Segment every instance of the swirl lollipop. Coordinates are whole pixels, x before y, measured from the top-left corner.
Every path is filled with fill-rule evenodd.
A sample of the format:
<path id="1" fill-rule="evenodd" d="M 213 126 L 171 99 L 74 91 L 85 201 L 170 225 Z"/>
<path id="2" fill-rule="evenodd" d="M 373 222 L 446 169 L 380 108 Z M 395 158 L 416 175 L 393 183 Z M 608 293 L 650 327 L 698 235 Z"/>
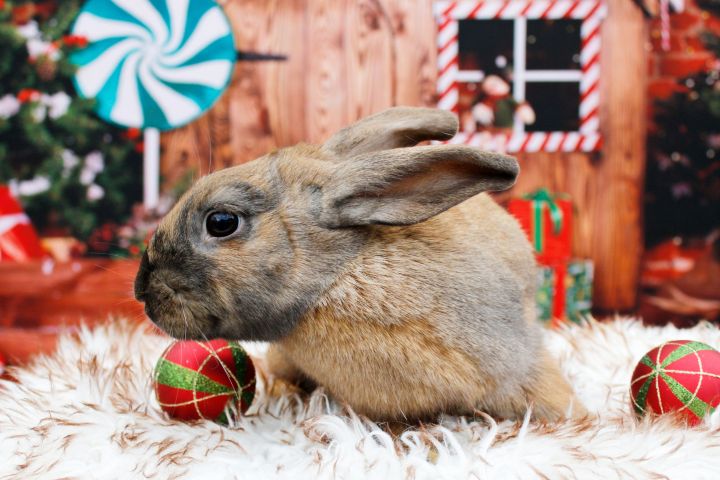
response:
<path id="1" fill-rule="evenodd" d="M 142 128 L 145 132 L 145 206 L 154 209 L 158 200 L 159 156 L 159 131 L 180 127 L 200 116 L 214 104 L 226 88 L 231 77 L 236 55 L 231 27 L 222 9 L 213 0 L 89 0 L 83 7 L 72 29 L 73 34 L 87 37 L 89 46 L 73 54 L 71 60 L 78 68 L 74 78 L 77 92 L 81 97 L 97 99 L 97 114 L 105 120 L 120 126 Z"/>

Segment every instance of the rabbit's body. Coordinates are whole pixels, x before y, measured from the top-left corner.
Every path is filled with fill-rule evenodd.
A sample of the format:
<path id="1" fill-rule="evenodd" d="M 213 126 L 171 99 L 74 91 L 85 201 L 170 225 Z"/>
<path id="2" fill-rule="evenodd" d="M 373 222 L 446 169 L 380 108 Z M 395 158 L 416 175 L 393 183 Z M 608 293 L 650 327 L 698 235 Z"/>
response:
<path id="1" fill-rule="evenodd" d="M 533 255 L 517 222 L 485 194 L 480 194 L 425 222 L 405 227 L 378 227 L 316 305 L 307 313 L 290 335 L 274 346 L 273 362 L 287 362 L 362 413 L 378 419 L 424 418 L 436 412 L 472 413 L 473 408 L 484 408 L 507 417 L 522 414 L 531 400 L 530 384 L 550 366 L 541 351 L 541 334 L 535 322 L 535 272 Z M 543 408 L 544 416 L 561 416 L 568 405 L 564 401 Z M 509 247 L 498 252 L 497 243 L 502 242 Z"/>
<path id="2" fill-rule="evenodd" d="M 482 191 L 510 188 L 519 170 L 514 159 L 464 146 L 449 145 L 410 147 L 423 140 L 452 138 L 458 121 L 448 112 L 398 107 L 370 117 L 336 134 L 322 147 L 302 145 L 277 151 L 257 160 L 203 177 L 162 221 L 145 254 L 135 284 L 136 297 L 144 301 L 148 315 L 165 330 L 178 337 L 220 337 L 273 342 L 267 360 L 274 375 L 293 381 L 306 376 L 357 410 L 376 419 L 394 420 L 430 418 L 440 413 L 470 414 L 476 408 L 507 417 L 521 417 L 532 403 L 538 416 L 551 419 L 563 416 L 572 406 L 573 393 L 544 349 L 535 319 L 535 264 L 531 248 L 517 222 Z"/>

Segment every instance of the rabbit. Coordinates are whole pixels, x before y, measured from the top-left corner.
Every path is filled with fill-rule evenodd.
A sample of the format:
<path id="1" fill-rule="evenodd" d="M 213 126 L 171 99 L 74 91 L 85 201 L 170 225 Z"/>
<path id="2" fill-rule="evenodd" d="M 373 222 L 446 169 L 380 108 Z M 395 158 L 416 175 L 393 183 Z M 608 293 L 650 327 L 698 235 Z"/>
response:
<path id="1" fill-rule="evenodd" d="M 449 141 L 457 132 L 458 122 L 452 113 L 428 108 L 396 107 L 368 117 L 338 132 L 322 146 L 302 144 L 277 150 L 254 161 L 209 174 L 197 182 L 162 220 L 145 251 L 135 282 L 135 293 L 152 321 L 172 336 L 198 339 L 218 337 L 270 343 L 266 363 L 273 376 L 295 382 L 306 380 L 324 387 L 334 397 L 361 414 L 378 421 L 406 421 L 436 418 L 440 414 L 473 414 L 477 409 L 502 418 L 521 419 L 532 404 L 535 418 L 554 420 L 586 413 L 543 344 L 535 309 L 536 265 L 531 247 L 517 221 L 484 192 L 509 189 L 520 171 L 514 158 L 460 144 L 416 145 L 429 140 Z"/>

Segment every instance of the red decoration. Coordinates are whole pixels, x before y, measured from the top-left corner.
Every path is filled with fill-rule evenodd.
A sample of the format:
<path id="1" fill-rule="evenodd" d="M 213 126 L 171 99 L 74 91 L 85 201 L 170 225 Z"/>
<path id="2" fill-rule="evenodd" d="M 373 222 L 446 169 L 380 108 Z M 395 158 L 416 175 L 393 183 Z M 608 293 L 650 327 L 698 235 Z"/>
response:
<path id="1" fill-rule="evenodd" d="M 0 375 L 3 375 L 5 371 L 6 362 L 5 359 L 1 353 L 0 354 Z"/>
<path id="2" fill-rule="evenodd" d="M 559 263 L 563 263 L 571 257 L 571 241 L 573 210 L 570 201 L 551 194 L 543 189 L 533 193 L 523 198 L 512 199 L 508 206 L 508 211 L 517 218 L 534 247 L 538 262 L 544 265 L 553 266 Z"/>
<path id="3" fill-rule="evenodd" d="M 87 37 L 78 35 L 66 35 L 62 37 L 62 38 L 65 45 L 72 47 L 83 48 L 87 47 L 88 43 Z"/>
<path id="4" fill-rule="evenodd" d="M 698 246 L 683 246 L 679 238 L 665 241 L 646 251 L 643 258 L 641 277 L 641 283 L 645 285 L 655 286 L 660 285 L 670 280 L 676 280 L 693 270 L 696 264 L 706 254 L 706 249 L 704 245 Z"/>
<path id="5" fill-rule="evenodd" d="M 50 0 L 42 2 L 30 2 L 12 7 L 12 20 L 15 25 L 24 25 L 35 17 L 40 17 L 46 19 L 53 15 L 57 7 L 57 0 Z"/>
<path id="6" fill-rule="evenodd" d="M 566 296 L 565 285 L 565 281 L 567 273 L 567 262 L 559 262 L 549 267 L 553 268 L 555 276 L 553 301 L 552 306 L 552 315 L 554 319 L 560 319 L 565 318 Z"/>
<path id="7" fill-rule="evenodd" d="M 18 203 L 12 196 L 8 187 L 0 185 L 0 261 L 26 261 L 35 258 L 42 258 L 44 253 L 37 235 L 29 220 Z"/>
<path id="8" fill-rule="evenodd" d="M 672 412 L 686 419 L 690 425 L 697 425 L 707 413 L 711 413 L 720 403 L 720 352 L 707 345 L 696 341 L 680 340 L 665 343 L 651 350 L 640 361 L 632 374 L 631 395 L 634 408 L 638 414 L 663 414 Z"/>
<path id="9" fill-rule="evenodd" d="M 165 351 L 156 365 L 155 374 L 155 388 L 157 399 L 164 411 L 173 417 L 185 420 L 209 419 L 219 421 L 224 421 L 224 412 L 230 401 L 236 401 L 238 409 L 243 414 L 253 401 L 255 389 L 255 370 L 252 362 L 239 344 L 220 339 L 207 342 L 189 341 L 176 341 Z"/>
<path id="10" fill-rule="evenodd" d="M 132 128 L 128 128 L 124 133 L 123 131 L 123 136 L 128 139 L 134 140 L 140 138 L 141 134 L 141 130 L 138 128 L 130 127 Z"/>
<path id="11" fill-rule="evenodd" d="M 27 88 L 20 90 L 17 96 L 18 101 L 22 103 L 33 102 L 38 101 L 41 96 L 41 92 L 35 89 Z"/>

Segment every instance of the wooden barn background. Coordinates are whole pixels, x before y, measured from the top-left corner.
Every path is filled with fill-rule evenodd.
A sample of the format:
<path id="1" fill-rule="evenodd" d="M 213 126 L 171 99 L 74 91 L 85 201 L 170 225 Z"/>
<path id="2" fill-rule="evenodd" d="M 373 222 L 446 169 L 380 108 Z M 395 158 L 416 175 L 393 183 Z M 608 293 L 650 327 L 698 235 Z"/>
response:
<path id="1" fill-rule="evenodd" d="M 231 88 L 210 113 L 190 126 L 164 135 L 162 173 L 168 187 L 190 171 L 197 175 L 251 160 L 273 149 L 303 141 L 319 143 L 350 122 L 393 105 L 434 106 L 436 69 L 435 28 L 431 0 L 231 0 L 222 2 L 234 28 L 240 50 L 286 54 L 289 60 L 282 62 L 239 62 Z M 609 13 L 602 28 L 601 130 L 605 140 L 601 153 L 538 153 L 517 155 L 523 171 L 515 188 L 506 195 L 518 195 L 542 186 L 572 194 L 577 211 L 574 227 L 574 254 L 595 260 L 596 272 L 594 303 L 601 311 L 628 310 L 635 306 L 642 247 L 642 191 L 645 156 L 646 105 L 645 84 L 647 76 L 646 25 L 640 11 L 631 0 L 608 0 Z"/>

